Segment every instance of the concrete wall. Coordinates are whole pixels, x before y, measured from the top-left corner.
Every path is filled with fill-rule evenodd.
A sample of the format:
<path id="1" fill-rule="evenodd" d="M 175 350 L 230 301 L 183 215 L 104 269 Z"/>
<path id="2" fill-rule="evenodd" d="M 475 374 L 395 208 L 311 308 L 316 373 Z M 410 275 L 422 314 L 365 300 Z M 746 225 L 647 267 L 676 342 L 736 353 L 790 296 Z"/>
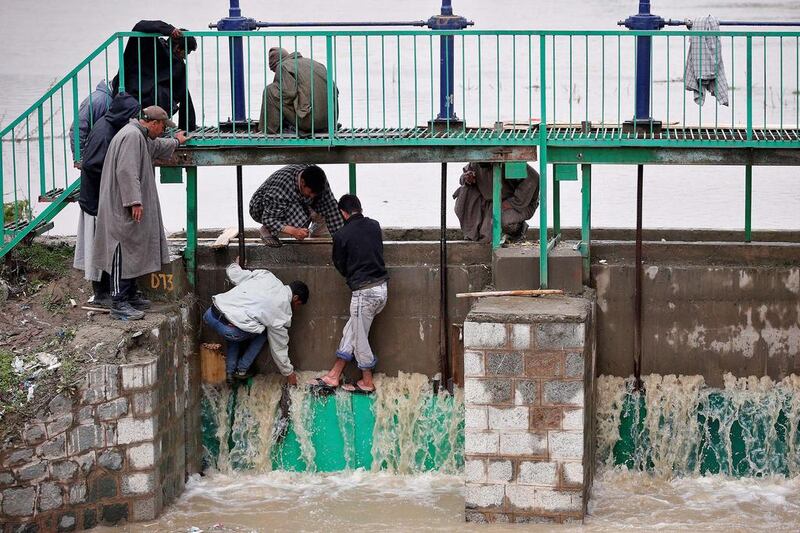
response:
<path id="1" fill-rule="evenodd" d="M 5 443 L 0 451 L 0 519 L 1 531 L 69 531 L 155 518 L 165 506 L 182 492 L 187 472 L 198 472 L 202 449 L 199 439 L 199 373 L 192 324 L 196 319 L 185 305 L 180 309 L 173 305 L 161 312 L 148 313 L 147 319 L 132 326 L 125 323 L 105 321 L 79 329 L 73 349 L 89 351 L 100 339 L 120 348 L 120 364 L 98 364 L 88 372 L 82 386 L 73 394 L 64 391 L 51 401 L 47 410 L 28 423 L 19 439 Z"/>
<path id="2" fill-rule="evenodd" d="M 508 298 L 485 298 L 477 301 L 464 326 L 465 362 L 465 438 L 466 520 L 482 522 L 579 522 L 583 517 L 591 483 L 592 447 L 591 441 L 593 384 L 592 373 L 594 354 L 592 318 L 593 296 L 590 292 L 586 297 Z"/>
<path id="3" fill-rule="evenodd" d="M 726 371 L 738 376 L 757 375 L 780 379 L 791 373 L 800 373 L 800 244 L 783 242 L 750 244 L 736 243 L 649 242 L 643 250 L 642 374 L 702 374 L 710 385 L 719 386 Z M 626 376 L 633 372 L 633 328 L 634 252 L 632 242 L 593 242 L 591 279 L 597 293 L 597 313 L 598 373 Z"/>
<path id="4" fill-rule="evenodd" d="M 385 259 L 390 276 L 388 304 L 376 319 L 370 334 L 371 344 L 379 360 L 376 370 L 393 376 L 399 371 L 423 373 L 432 376 L 440 371 L 439 338 L 440 313 L 439 302 L 440 289 L 439 242 L 387 241 L 385 245 Z M 294 314 L 291 330 L 290 359 L 299 370 L 318 370 L 330 367 L 349 313 L 350 292 L 343 278 L 331 264 L 331 242 L 286 242 L 282 248 L 274 249 L 253 243 L 247 246 L 248 268 L 267 268 L 286 283 L 294 279 L 304 281 L 310 288 L 310 302 Z M 455 293 L 483 289 L 490 281 L 491 249 L 485 245 L 460 241 L 448 243 L 448 303 L 450 324 L 462 324 L 472 302 L 468 299 L 455 299 Z M 236 256 L 238 249 L 233 243 L 227 250 L 215 251 L 202 245 L 198 253 L 198 298 L 203 309 L 209 305 L 211 295 L 230 289 L 224 269 Z M 275 368 L 266 348 L 256 362 L 260 371 L 274 372 Z M 215 333 L 205 326 L 202 332 L 203 340 L 217 340 Z"/>

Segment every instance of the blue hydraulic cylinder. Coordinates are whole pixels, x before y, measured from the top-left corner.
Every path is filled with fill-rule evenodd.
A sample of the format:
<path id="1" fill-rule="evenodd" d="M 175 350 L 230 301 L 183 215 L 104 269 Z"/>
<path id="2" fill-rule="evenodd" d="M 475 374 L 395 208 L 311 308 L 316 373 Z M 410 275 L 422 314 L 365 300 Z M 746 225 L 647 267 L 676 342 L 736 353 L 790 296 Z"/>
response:
<path id="1" fill-rule="evenodd" d="M 652 120 L 650 109 L 651 72 L 651 64 L 652 36 L 636 36 L 636 43 L 637 58 L 636 67 L 636 98 L 635 121 L 648 122 Z M 639 13 L 627 18 L 623 23 L 628 29 L 637 30 L 660 30 L 665 26 L 666 22 L 662 17 L 651 14 L 650 9 L 650 0 L 639 0 Z"/>
<path id="2" fill-rule="evenodd" d="M 243 56 L 243 37 L 229 37 L 229 50 L 231 85 L 231 95 L 233 114 L 233 121 L 242 122 L 246 120 L 245 86 Z M 219 20 L 216 25 L 211 25 L 221 31 L 251 31 L 257 28 L 255 19 L 242 17 L 239 0 L 230 0 L 229 17 Z"/>
<path id="3" fill-rule="evenodd" d="M 440 109 L 436 121 L 453 121 L 457 119 L 454 109 L 454 36 L 440 36 Z M 433 16 L 428 20 L 427 25 L 430 29 L 443 30 L 460 30 L 475 24 L 464 17 L 453 15 L 452 0 L 442 0 L 441 15 Z"/>

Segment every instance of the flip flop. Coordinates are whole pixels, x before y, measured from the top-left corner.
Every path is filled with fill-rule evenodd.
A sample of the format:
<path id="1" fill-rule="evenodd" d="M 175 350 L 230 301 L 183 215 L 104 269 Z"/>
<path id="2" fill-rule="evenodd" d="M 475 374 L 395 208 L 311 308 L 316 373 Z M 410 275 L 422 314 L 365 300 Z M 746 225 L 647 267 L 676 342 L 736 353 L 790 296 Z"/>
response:
<path id="1" fill-rule="evenodd" d="M 371 395 L 375 393 L 375 389 L 365 389 L 357 384 L 353 385 L 347 384 L 342 386 L 342 389 L 353 394 Z"/>
<path id="2" fill-rule="evenodd" d="M 337 388 L 327 383 L 321 378 L 315 378 L 314 383 L 309 383 L 309 388 L 312 393 L 319 395 L 326 395 L 335 394 Z"/>

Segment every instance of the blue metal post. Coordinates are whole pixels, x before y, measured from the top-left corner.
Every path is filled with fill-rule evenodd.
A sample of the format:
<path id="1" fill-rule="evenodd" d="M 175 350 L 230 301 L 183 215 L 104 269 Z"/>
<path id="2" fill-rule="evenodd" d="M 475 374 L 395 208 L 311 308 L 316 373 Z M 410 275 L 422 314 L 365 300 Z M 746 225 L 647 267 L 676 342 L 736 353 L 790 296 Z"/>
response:
<path id="1" fill-rule="evenodd" d="M 234 123 L 247 121 L 246 110 L 243 53 L 243 37 L 229 37 L 229 49 L 231 84 L 231 95 Z M 229 16 L 209 26 L 220 31 L 251 31 L 257 28 L 255 19 L 242 17 L 239 0 L 230 0 Z"/>
<path id="2" fill-rule="evenodd" d="M 636 106 L 634 119 L 638 127 L 645 125 L 649 126 L 652 121 L 650 106 L 651 76 L 651 62 L 652 36 L 636 36 L 636 45 L 637 60 L 636 69 Z M 635 15 L 627 18 L 622 24 L 632 30 L 661 30 L 667 22 L 662 17 L 651 14 L 650 9 L 650 0 L 639 0 L 639 12 Z"/>
<path id="3" fill-rule="evenodd" d="M 455 59 L 454 48 L 455 40 L 453 35 L 440 36 L 440 108 L 436 121 L 446 121 L 450 122 L 458 120 L 454 110 L 454 67 Z M 441 30 L 461 30 L 474 23 L 462 17 L 453 14 L 452 0 L 442 0 L 440 15 L 431 17 L 426 24 L 430 29 Z"/>

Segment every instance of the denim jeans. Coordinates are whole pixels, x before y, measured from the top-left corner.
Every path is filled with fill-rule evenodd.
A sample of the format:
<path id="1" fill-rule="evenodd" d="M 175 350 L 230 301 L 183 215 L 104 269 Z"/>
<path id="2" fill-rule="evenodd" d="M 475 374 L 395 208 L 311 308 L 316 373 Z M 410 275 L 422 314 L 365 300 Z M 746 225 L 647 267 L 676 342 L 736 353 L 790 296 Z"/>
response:
<path id="1" fill-rule="evenodd" d="M 267 340 L 266 330 L 260 334 L 246 332 L 233 325 L 224 323 L 216 316 L 210 307 L 203 316 L 204 321 L 226 340 L 226 373 L 230 374 L 237 370 L 244 372 L 248 370 L 263 347 Z"/>
<path id="2" fill-rule="evenodd" d="M 383 283 L 377 286 L 358 290 L 352 292 L 350 307 L 350 317 L 344 328 L 342 338 L 336 353 L 336 357 L 350 362 L 354 357 L 360 370 L 371 370 L 376 366 L 377 360 L 370 346 L 368 338 L 370 328 L 375 316 L 379 314 L 386 305 L 388 292 L 387 283 Z"/>

